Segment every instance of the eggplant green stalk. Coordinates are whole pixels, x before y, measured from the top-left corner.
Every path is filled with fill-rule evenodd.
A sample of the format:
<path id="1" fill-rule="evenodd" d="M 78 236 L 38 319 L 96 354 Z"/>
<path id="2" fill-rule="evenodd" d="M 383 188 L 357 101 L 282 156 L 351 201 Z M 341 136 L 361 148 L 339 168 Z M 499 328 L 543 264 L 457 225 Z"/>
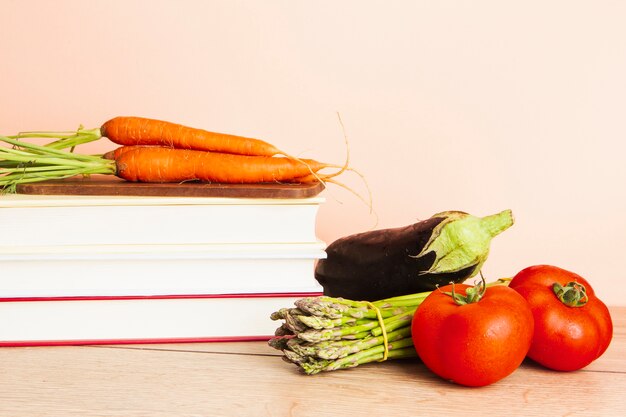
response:
<path id="1" fill-rule="evenodd" d="M 488 256 L 492 238 L 499 234 L 513 225 L 514 221 L 511 209 L 502 212 L 484 217 L 478 217 L 462 212 L 446 212 L 435 215 L 432 217 L 444 217 L 443 221 L 436 226 L 428 242 L 415 258 L 421 257 L 432 252 L 435 252 L 435 260 L 429 270 L 421 272 L 422 274 L 433 273 L 439 274 L 455 272 L 473 266 L 473 276 L 479 272 Z"/>

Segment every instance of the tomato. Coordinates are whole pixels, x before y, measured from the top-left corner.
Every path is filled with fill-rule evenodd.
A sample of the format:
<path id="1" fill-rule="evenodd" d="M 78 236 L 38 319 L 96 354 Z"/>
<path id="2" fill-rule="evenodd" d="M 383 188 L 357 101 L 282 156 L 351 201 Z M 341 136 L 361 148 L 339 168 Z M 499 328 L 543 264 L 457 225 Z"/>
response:
<path id="1" fill-rule="evenodd" d="M 531 343 L 533 332 L 533 318 L 528 303 L 516 292 L 506 286 L 483 287 L 483 296 L 477 300 L 463 300 L 468 303 L 460 306 L 450 295 L 451 291 L 465 296 L 474 294 L 478 287 L 472 287 L 462 284 L 444 286 L 434 291 L 427 297 L 416 311 L 412 323 L 412 336 L 417 353 L 427 367 L 441 377 L 465 386 L 484 386 L 495 382 L 509 375 L 519 367 L 526 355 Z"/>
<path id="2" fill-rule="evenodd" d="M 613 328 L 611 317 L 607 307 L 596 295 L 588 281 L 575 273 L 550 265 L 535 265 L 522 270 L 510 282 L 509 287 L 521 294 L 530 304 L 535 323 L 534 337 L 527 357 L 548 368 L 561 371 L 571 371 L 583 368 L 602 355 L 608 347 L 612 338 Z M 560 299 L 554 288 L 555 284 L 567 293 Z"/>

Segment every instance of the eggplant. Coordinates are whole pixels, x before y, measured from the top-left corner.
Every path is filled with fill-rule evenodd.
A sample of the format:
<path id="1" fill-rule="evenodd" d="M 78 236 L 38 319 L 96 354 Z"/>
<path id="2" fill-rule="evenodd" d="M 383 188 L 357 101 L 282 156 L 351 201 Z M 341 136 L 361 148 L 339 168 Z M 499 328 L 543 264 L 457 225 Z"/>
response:
<path id="1" fill-rule="evenodd" d="M 330 244 L 326 249 L 327 258 L 318 260 L 315 269 L 315 278 L 321 284 L 325 295 L 355 300 L 374 301 L 397 296 L 433 290 L 439 286 L 451 283 L 461 283 L 477 274 L 487 259 L 492 238 L 511 226 L 514 222 L 511 210 L 506 210 L 496 214 L 484 217 L 477 217 L 461 211 L 448 211 L 436 214 L 425 220 L 403 227 L 374 230 L 343 237 Z"/>

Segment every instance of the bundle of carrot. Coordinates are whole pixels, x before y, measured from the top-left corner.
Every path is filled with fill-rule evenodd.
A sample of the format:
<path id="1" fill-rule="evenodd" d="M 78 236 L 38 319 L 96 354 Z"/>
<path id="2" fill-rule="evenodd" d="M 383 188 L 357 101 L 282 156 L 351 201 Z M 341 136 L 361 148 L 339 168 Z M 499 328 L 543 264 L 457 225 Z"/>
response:
<path id="1" fill-rule="evenodd" d="M 348 170 L 355 171 L 348 167 L 348 158 L 343 166 L 294 157 L 262 140 L 212 132 L 169 122 L 138 117 L 115 117 L 96 129 L 80 129 L 69 132 L 23 132 L 14 136 L 0 136 L 0 141 L 11 146 L 0 146 L 0 189 L 5 192 L 14 192 L 17 184 L 64 178 L 79 175 L 99 174 L 114 175 L 129 181 L 150 182 L 170 182 L 199 181 L 223 183 L 258 183 L 279 182 L 283 183 L 332 182 L 344 186 L 332 178 Z M 121 146 L 114 151 L 101 155 L 84 155 L 74 152 L 76 146 L 96 140 L 106 138 Z M 24 140 L 28 138 L 47 138 L 55 141 L 40 145 Z M 336 169 L 331 173 L 320 173 L 326 168 Z"/>

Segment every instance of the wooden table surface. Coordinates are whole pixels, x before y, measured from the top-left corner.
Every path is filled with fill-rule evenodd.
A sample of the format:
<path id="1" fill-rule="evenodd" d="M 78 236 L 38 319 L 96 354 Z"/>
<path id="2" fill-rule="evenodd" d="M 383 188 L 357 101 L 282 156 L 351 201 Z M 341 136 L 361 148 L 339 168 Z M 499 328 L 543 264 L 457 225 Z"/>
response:
<path id="1" fill-rule="evenodd" d="M 483 388 L 466 388 L 444 381 L 433 375 L 417 360 L 391 361 L 310 376 L 300 374 L 294 366 L 281 360 L 278 352 L 261 342 L 183 344 L 0 348 L 0 417 L 39 416 L 180 416 L 316 416 L 489 416 L 626 416 L 626 306 L 611 309 L 615 329 L 612 344 L 603 356 L 583 370 L 567 373 L 548 371 L 527 360 L 514 374 L 497 383 Z"/>

